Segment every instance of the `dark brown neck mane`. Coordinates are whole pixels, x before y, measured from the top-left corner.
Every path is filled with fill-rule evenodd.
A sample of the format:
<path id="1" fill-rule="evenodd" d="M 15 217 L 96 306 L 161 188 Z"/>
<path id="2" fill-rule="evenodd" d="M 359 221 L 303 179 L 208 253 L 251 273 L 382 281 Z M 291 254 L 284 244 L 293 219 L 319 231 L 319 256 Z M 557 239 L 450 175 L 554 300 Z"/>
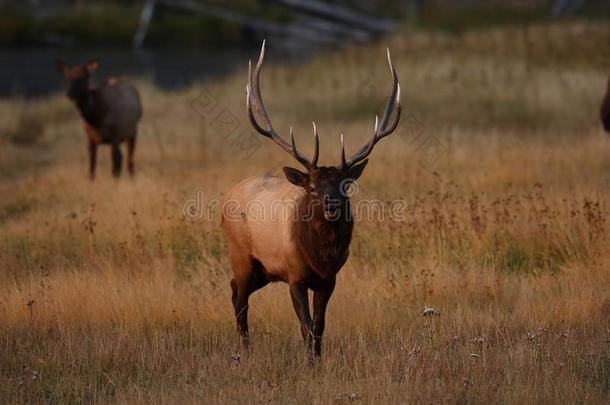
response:
<path id="1" fill-rule="evenodd" d="M 94 128 L 98 128 L 101 126 L 102 108 L 99 101 L 98 93 L 99 91 L 97 87 L 89 87 L 85 88 L 82 88 L 74 92 L 73 98 L 74 102 L 85 121 Z"/>
<path id="2" fill-rule="evenodd" d="M 322 204 L 318 204 L 307 194 L 298 201 L 297 208 L 298 215 L 292 231 L 294 239 L 302 256 L 307 262 L 313 271 L 323 278 L 338 272 L 347 259 L 353 228 L 349 199 L 341 210 L 341 215 L 337 220 L 331 221 L 325 220 Z"/>

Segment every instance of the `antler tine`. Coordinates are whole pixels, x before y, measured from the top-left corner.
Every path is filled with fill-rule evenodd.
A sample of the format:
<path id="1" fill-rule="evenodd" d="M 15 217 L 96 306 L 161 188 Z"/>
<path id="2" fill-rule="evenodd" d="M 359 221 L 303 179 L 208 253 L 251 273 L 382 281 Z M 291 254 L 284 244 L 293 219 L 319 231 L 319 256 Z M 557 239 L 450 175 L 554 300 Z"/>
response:
<path id="1" fill-rule="evenodd" d="M 341 139 L 341 167 L 342 169 L 346 169 L 348 167 L 346 161 L 345 155 L 344 136 L 342 132 L 340 139 Z"/>
<path id="2" fill-rule="evenodd" d="M 388 129 L 387 125 L 386 128 L 378 134 L 378 140 L 394 132 L 398 125 L 400 120 L 401 113 L 400 94 L 401 96 L 400 85 L 398 84 L 397 88 L 395 105 L 396 103 L 396 111 L 394 120 L 392 124 Z"/>
<path id="3" fill-rule="evenodd" d="M 391 95 L 388 98 L 383 116 L 382 117 L 380 128 L 383 131 L 387 125 L 393 110 L 395 104 L 399 86 L 397 74 L 391 59 L 391 54 L 389 48 L 387 48 L 387 57 L 388 63 L 392 77 L 393 83 Z"/>
<path id="4" fill-rule="evenodd" d="M 387 57 L 393 84 L 391 93 L 387 100 L 385 109 L 380 122 L 377 115 L 376 117 L 374 134 L 370 141 L 360 148 L 346 163 L 341 165 L 345 168 L 349 167 L 367 158 L 372 151 L 376 143 L 384 137 L 394 132 L 397 127 L 400 120 L 401 111 L 400 96 L 400 87 L 397 74 L 391 59 L 391 55 L 389 49 L 387 49 Z M 394 112 L 395 119 L 388 128 L 389 121 Z"/>
<path id="5" fill-rule="evenodd" d="M 252 108 L 252 90 L 249 82 L 246 86 L 246 98 L 247 108 L 249 119 L 255 130 L 266 137 L 273 138 L 270 132 L 261 127 L 256 120 Z"/>
<path id="6" fill-rule="evenodd" d="M 317 164 L 319 143 L 316 131 L 316 153 L 314 157 L 314 161 L 310 162 L 305 156 L 297 151 L 294 141 L 292 126 L 290 130 L 291 144 L 287 142 L 278 135 L 273 128 L 271 121 L 265 108 L 260 90 L 260 76 L 265 54 L 265 47 L 266 41 L 263 41 L 259 57 L 253 72 L 251 60 L 249 63 L 248 76 L 248 83 L 246 87 L 247 109 L 250 121 L 257 132 L 271 139 L 283 149 L 290 154 L 304 166 L 309 170 L 315 169 Z M 253 111 L 252 104 L 256 104 L 257 111 L 262 117 L 265 128 L 258 123 Z"/>
<path id="7" fill-rule="evenodd" d="M 258 60 L 254 70 L 254 86 L 255 98 L 258 104 L 257 108 L 259 112 L 262 116 L 269 130 L 273 131 L 271 121 L 266 110 L 264 106 L 263 99 L 260 90 L 260 75 L 265 55 L 265 50 L 266 40 L 263 40 Z M 249 77 L 252 79 L 252 76 Z"/>
<path id="8" fill-rule="evenodd" d="M 253 98 L 257 98 L 253 93 L 253 83 L 252 64 L 249 60 L 248 69 L 248 82 L 246 86 L 246 97 L 247 109 L 250 121 L 256 131 L 265 136 L 273 139 L 272 128 L 266 129 L 260 126 L 255 117 L 253 111 L 252 106 L 253 102 Z M 260 108 L 257 104 L 257 110 Z"/>
<path id="9" fill-rule="evenodd" d="M 313 126 L 314 138 L 314 147 L 315 147 L 314 151 L 314 155 L 311 163 L 313 167 L 317 167 L 317 164 L 319 156 L 319 138 L 317 128 L 315 122 L 312 122 Z"/>
<path id="10" fill-rule="evenodd" d="M 291 126 L 289 130 L 290 138 L 291 142 L 292 154 L 294 157 L 298 159 L 297 150 L 295 143 L 293 132 L 293 127 Z"/>
<path id="11" fill-rule="evenodd" d="M 309 170 L 313 170 L 317 166 L 315 164 L 311 162 L 303 155 L 299 152 L 296 146 L 293 133 L 293 129 L 294 128 L 290 127 L 291 149 L 290 154 L 305 167 Z"/>

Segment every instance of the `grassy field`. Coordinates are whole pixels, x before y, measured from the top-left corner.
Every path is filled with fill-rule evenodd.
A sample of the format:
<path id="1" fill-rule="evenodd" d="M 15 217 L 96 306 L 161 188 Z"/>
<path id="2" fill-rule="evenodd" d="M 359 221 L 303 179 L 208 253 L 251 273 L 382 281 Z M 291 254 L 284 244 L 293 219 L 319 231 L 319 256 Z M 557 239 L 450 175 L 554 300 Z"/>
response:
<path id="1" fill-rule="evenodd" d="M 101 149 L 96 182 L 87 179 L 85 138 L 76 111 L 61 94 L 39 101 L 0 100 L 0 332 L 0 402 L 71 402 L 334 403 L 608 403 L 610 396 L 610 232 L 607 221 L 610 208 L 610 145 L 596 116 L 608 78 L 610 25 L 606 24 L 570 24 L 472 32 L 456 36 L 407 32 L 388 40 L 403 88 L 404 119 L 399 131 L 377 146 L 354 199 L 404 200 L 408 205 L 402 222 L 363 218 L 357 223 L 349 261 L 341 272 L 329 308 L 324 358 L 309 368 L 286 285 L 274 284 L 253 295 L 250 312 L 253 349 L 249 354 L 240 350 L 230 302 L 230 273 L 215 200 L 239 180 L 254 174 L 276 173 L 292 160 L 274 145 L 249 134 L 244 99 L 245 70 L 221 82 L 166 94 L 142 79 L 139 83 L 146 109 L 136 155 L 137 175 L 115 181 L 110 174 L 110 150 Z M 371 135 L 375 112 L 391 87 L 384 57 L 385 43 L 321 56 L 302 66 L 272 65 L 264 69 L 262 89 L 276 128 L 284 132 L 294 123 L 298 142 L 306 153 L 312 151 L 310 121 L 315 119 L 321 134 L 322 164 L 339 163 L 339 134 L 344 131 L 350 152 Z M 422 317 L 424 307 L 433 307 L 440 315 Z M 197 208 L 185 217 L 185 205 Z M 191 204 L 203 194 L 201 207 Z"/>

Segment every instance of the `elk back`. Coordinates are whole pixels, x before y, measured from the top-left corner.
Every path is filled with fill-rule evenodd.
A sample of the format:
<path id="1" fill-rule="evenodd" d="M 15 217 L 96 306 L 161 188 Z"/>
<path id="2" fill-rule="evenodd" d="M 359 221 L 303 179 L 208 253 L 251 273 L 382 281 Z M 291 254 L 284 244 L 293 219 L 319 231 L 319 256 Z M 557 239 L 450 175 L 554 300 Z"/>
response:
<path id="1" fill-rule="evenodd" d="M 139 94 L 136 88 L 131 84 L 125 80 L 117 79 L 110 79 L 108 82 L 99 87 L 98 94 L 99 100 L 99 104 L 103 111 L 100 128 L 104 142 L 112 141 L 116 141 L 120 142 L 133 137 L 136 135 L 138 123 L 142 115 L 142 108 Z"/>

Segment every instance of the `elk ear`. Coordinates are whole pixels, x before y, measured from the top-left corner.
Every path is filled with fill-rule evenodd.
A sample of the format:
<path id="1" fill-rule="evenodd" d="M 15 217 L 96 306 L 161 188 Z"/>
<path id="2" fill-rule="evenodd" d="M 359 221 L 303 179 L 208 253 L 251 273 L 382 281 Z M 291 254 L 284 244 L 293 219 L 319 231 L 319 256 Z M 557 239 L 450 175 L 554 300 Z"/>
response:
<path id="1" fill-rule="evenodd" d="M 67 69 L 67 66 L 64 61 L 58 58 L 55 62 L 55 65 L 57 72 L 64 74 Z"/>
<path id="2" fill-rule="evenodd" d="M 348 169 L 347 175 L 346 178 L 357 180 L 362 174 L 368 162 L 368 159 L 367 159 Z"/>
<path id="3" fill-rule="evenodd" d="M 305 188 L 309 183 L 309 175 L 298 170 L 290 167 L 283 167 L 284 174 L 289 182 L 297 186 Z"/>
<path id="4" fill-rule="evenodd" d="M 99 62 L 96 60 L 91 60 L 88 64 L 87 62 L 86 68 L 87 72 L 91 74 L 98 70 L 99 66 Z"/>

